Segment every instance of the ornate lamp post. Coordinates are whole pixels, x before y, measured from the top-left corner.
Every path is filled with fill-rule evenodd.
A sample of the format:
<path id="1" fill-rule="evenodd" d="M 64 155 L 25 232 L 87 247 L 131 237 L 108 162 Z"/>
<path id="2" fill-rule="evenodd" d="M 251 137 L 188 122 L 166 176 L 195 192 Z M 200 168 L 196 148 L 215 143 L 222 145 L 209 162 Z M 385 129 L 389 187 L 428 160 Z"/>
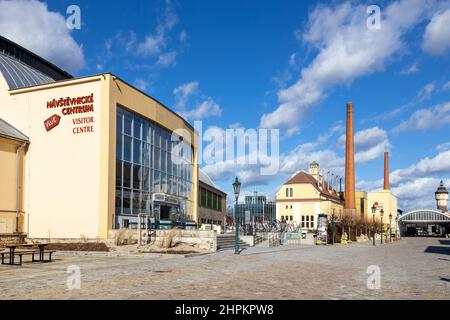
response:
<path id="1" fill-rule="evenodd" d="M 236 176 L 234 183 L 233 184 L 232 183 L 235 197 L 235 206 L 234 210 L 235 214 L 234 216 L 235 228 L 235 254 L 240 254 L 239 249 L 239 220 L 237 217 L 237 212 L 236 212 L 238 201 L 240 190 L 241 184 Z"/>
<path id="2" fill-rule="evenodd" d="M 375 246 L 376 245 L 375 240 L 375 236 L 376 232 L 375 227 L 375 217 L 376 209 L 377 209 L 374 203 L 372 207 L 371 206 L 373 217 L 373 246 Z"/>
<path id="3" fill-rule="evenodd" d="M 381 244 L 383 244 L 383 220 L 384 210 L 382 209 L 380 210 L 381 224 Z"/>
<path id="4" fill-rule="evenodd" d="M 392 242 L 392 227 L 391 223 L 392 217 L 392 213 L 390 213 L 389 216 L 389 241 Z"/>

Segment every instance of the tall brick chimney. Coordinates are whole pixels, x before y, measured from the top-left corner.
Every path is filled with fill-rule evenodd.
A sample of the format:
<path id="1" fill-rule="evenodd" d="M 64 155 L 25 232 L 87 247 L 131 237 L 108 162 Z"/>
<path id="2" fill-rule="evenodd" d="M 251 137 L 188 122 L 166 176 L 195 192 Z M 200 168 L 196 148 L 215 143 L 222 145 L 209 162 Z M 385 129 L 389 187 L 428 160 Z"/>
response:
<path id="1" fill-rule="evenodd" d="M 390 153 L 386 152 L 384 154 L 384 190 L 388 190 L 390 189 L 389 176 L 389 154 Z"/>
<path id="2" fill-rule="evenodd" d="M 344 209 L 351 209 L 356 210 L 355 189 L 355 176 L 354 153 L 354 118 L 353 103 L 349 102 L 346 106 L 347 111 L 346 120 L 346 146 L 345 169 L 345 202 Z"/>

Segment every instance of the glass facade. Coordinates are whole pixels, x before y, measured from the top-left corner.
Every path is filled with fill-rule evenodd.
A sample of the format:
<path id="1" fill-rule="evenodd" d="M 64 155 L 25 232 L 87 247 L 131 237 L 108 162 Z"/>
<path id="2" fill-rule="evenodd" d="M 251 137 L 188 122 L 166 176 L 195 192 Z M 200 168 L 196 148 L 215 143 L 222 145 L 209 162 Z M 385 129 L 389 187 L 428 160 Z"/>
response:
<path id="1" fill-rule="evenodd" d="M 192 220 L 193 205 L 192 198 L 193 184 L 192 180 L 193 164 L 193 156 L 192 147 L 170 132 L 147 119 L 118 106 L 116 124 L 116 199 L 115 203 L 116 223 L 116 229 L 135 222 L 137 214 L 148 214 L 158 220 L 174 220 L 181 215 L 184 219 Z M 154 194 L 159 194 L 155 201 Z M 172 201 L 164 201 L 168 197 Z"/>

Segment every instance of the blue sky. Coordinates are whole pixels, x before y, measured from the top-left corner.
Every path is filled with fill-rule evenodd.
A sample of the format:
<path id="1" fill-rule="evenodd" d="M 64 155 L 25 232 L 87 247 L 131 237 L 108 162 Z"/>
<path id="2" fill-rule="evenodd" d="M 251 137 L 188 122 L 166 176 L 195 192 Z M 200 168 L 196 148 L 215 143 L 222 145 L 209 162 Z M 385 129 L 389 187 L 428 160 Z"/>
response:
<path id="1" fill-rule="evenodd" d="M 384 151 L 390 151 L 390 162 L 392 186 L 403 208 L 434 207 L 434 192 L 442 178 L 450 185 L 450 27 L 450 1 L 382 1 L 367 3 L 363 1 L 159 1 L 51 1 L 23 0 L 11 1 L 0 0 L 0 33 L 34 51 L 79 76 L 103 72 L 112 72 L 184 115 L 191 123 L 196 119 L 203 121 L 203 129 L 254 128 L 266 127 L 280 129 L 280 170 L 275 176 L 260 176 L 258 165 L 228 165 L 220 162 L 203 168 L 224 191 L 231 192 L 231 182 L 236 172 L 242 176 L 244 192 L 266 192 L 271 198 L 279 185 L 297 171 L 306 169 L 309 162 L 315 160 L 325 169 L 343 175 L 343 135 L 345 128 L 345 103 L 352 100 L 355 105 L 357 186 L 367 191 L 381 187 Z M 81 8 L 81 30 L 69 30 L 65 27 L 66 9 L 73 3 Z M 369 16 L 365 10 L 370 3 L 380 7 L 381 30 L 369 30 L 365 22 Z"/>

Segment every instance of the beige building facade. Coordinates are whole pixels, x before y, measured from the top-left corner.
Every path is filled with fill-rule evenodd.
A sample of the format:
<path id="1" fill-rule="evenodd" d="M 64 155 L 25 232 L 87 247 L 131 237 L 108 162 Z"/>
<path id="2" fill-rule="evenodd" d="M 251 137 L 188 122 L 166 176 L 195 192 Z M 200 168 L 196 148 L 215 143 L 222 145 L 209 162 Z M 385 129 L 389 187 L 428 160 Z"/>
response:
<path id="1" fill-rule="evenodd" d="M 54 74 L 66 76 L 60 69 L 20 47 L 15 48 L 31 56 L 35 64 L 28 65 L 12 56 L 6 45 L 0 53 L 0 117 L 28 137 L 29 143 L 22 157 L 23 161 L 23 184 L 20 211 L 24 218 L 22 232 L 28 232 L 30 238 L 107 238 L 109 231 L 137 221 L 137 215 L 150 215 L 162 220 L 180 216 L 197 222 L 198 180 L 197 149 L 198 137 L 193 128 L 185 120 L 156 100 L 109 73 L 79 78 L 58 79 Z M 11 176 L 5 176 L 6 182 L 2 181 L 1 210 L 16 210 L 12 200 L 16 186 Z M 13 166 L 15 145 L 7 141 L 2 141 L 0 155 L 1 166 Z"/>
<path id="2" fill-rule="evenodd" d="M 314 162 L 310 164 L 308 173 L 302 171 L 296 174 L 285 183 L 281 187 L 276 194 L 276 219 L 280 221 L 294 222 L 302 227 L 302 229 L 313 230 L 317 228 L 317 220 L 319 214 L 326 214 L 330 217 L 333 215 L 337 217 L 342 215 L 343 211 L 343 203 L 336 188 L 319 174 L 319 165 Z"/>
<path id="3" fill-rule="evenodd" d="M 369 192 L 367 194 L 368 201 L 370 213 L 370 219 L 372 219 L 372 214 L 371 207 L 376 203 L 378 203 L 377 209 L 376 211 L 375 218 L 377 221 L 381 221 L 380 210 L 383 209 L 384 213 L 382 220 L 385 230 L 389 223 L 389 214 L 393 215 L 392 216 L 392 229 L 395 230 L 395 220 L 397 216 L 398 210 L 398 198 L 389 190 L 382 189 L 377 191 Z"/>

